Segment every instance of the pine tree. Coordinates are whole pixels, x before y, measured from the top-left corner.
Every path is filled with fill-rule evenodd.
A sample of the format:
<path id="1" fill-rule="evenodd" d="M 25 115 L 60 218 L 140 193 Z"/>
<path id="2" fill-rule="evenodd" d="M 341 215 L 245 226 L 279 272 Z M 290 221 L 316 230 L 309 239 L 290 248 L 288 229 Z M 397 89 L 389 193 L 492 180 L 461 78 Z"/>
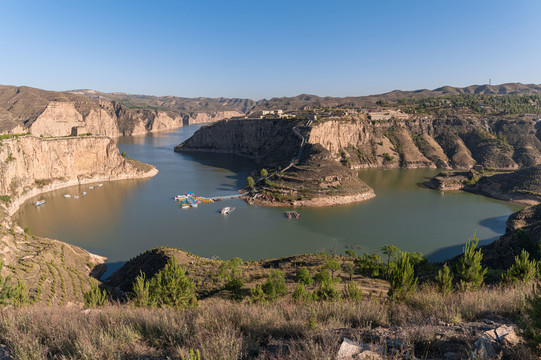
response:
<path id="1" fill-rule="evenodd" d="M 479 240 L 474 232 L 473 237 L 469 238 L 463 250 L 463 255 L 457 267 L 457 274 L 460 280 L 460 286 L 462 290 L 472 289 L 476 289 L 480 287 L 484 280 L 487 270 L 482 267 L 481 263 L 483 256 L 480 250 L 476 250 Z"/>
<path id="2" fill-rule="evenodd" d="M 436 285 L 439 291 L 444 295 L 446 295 L 452 291 L 453 287 L 453 275 L 452 275 L 449 267 L 445 264 L 442 269 L 439 270 L 437 275 L 435 279 Z"/>
<path id="3" fill-rule="evenodd" d="M 411 294 L 416 291 L 419 282 L 415 276 L 413 266 L 410 261 L 410 257 L 408 253 L 402 252 L 393 263 L 389 276 L 390 287 L 389 294 L 390 297 L 396 300 L 404 300 Z"/>

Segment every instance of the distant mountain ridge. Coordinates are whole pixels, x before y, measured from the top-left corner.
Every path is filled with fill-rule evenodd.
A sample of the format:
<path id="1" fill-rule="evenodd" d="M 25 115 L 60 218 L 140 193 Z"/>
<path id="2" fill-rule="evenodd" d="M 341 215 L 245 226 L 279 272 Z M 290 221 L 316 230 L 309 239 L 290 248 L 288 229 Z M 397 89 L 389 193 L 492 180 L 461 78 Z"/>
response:
<path id="1" fill-rule="evenodd" d="M 301 110 L 306 107 L 354 107 L 375 105 L 378 100 L 395 101 L 406 98 L 470 94 L 502 95 L 515 94 L 541 94 L 541 85 L 533 84 L 508 83 L 499 85 L 472 85 L 464 88 L 445 86 L 433 90 L 423 89 L 410 91 L 396 90 L 381 94 L 362 96 L 334 97 L 328 96 L 323 97 L 310 94 L 302 94 L 292 97 L 276 97 L 269 99 L 255 100 L 243 98 L 209 98 L 205 97 L 189 98 L 170 96 L 161 96 L 135 95 L 123 93 L 103 93 L 92 90 L 74 90 L 69 92 L 93 98 L 120 102 L 125 105 L 153 106 L 163 110 L 198 111 L 205 109 L 209 111 L 215 111 L 225 109 L 239 111 L 246 113 L 257 110 L 266 109 Z"/>
<path id="2" fill-rule="evenodd" d="M 24 86 L 14 86 L 0 85 L 0 133 L 13 133 L 31 131 L 34 135 L 55 136 L 70 135 L 72 129 L 77 129 L 95 134 L 112 136 L 142 134 L 153 131 L 170 129 L 189 124 L 205 123 L 247 114 L 255 111 L 281 109 L 287 111 L 303 110 L 324 107 L 335 107 L 342 108 L 375 106 L 378 101 L 392 102 L 401 99 L 419 97 L 431 97 L 466 94 L 491 94 L 496 95 L 519 94 L 541 94 L 541 85 L 531 84 L 510 83 L 499 85 L 474 85 L 462 88 L 446 86 L 433 90 L 426 89 L 411 91 L 395 90 L 387 93 L 367 96 L 337 97 L 321 97 L 316 95 L 302 94 L 292 97 L 279 97 L 257 101 L 244 98 L 210 98 L 206 97 L 188 98 L 172 96 L 133 95 L 119 92 L 105 93 L 93 90 L 51 91 Z"/>

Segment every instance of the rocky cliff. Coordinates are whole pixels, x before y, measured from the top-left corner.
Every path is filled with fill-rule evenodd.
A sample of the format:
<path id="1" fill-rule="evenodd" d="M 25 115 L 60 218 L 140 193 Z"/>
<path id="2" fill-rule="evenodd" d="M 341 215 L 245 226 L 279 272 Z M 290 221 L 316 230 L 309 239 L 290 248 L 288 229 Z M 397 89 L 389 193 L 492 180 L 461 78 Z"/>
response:
<path id="1" fill-rule="evenodd" d="M 10 196 L 11 200 L 7 205 L 9 213 L 13 213 L 23 201 L 39 193 L 67 186 L 100 181 L 150 177 L 155 175 L 158 171 L 153 166 L 126 159 L 121 156 L 116 145 L 110 138 L 93 136 L 42 139 L 32 136 L 25 136 L 4 140 L 0 146 L 0 195 Z"/>
<path id="2" fill-rule="evenodd" d="M 174 148 L 178 152 L 200 151 L 208 152 L 230 153 L 253 159 L 259 164 L 268 167 L 287 166 L 292 158 L 297 155 L 302 139 L 295 135 L 293 128 L 305 124 L 301 121 L 272 119 L 262 119 L 260 120 L 226 120 L 202 127 L 190 139 Z"/>
<path id="3" fill-rule="evenodd" d="M 36 136 L 43 136 L 48 137 L 87 133 L 114 137 L 124 135 L 138 135 L 150 132 L 177 128 L 186 125 L 217 121 L 225 118 L 244 115 L 241 111 L 228 107 L 221 109 L 207 109 L 203 104 L 198 108 L 185 111 L 181 109 L 151 106 L 135 107 L 130 107 L 114 100 L 84 97 L 88 93 L 58 92 L 48 91 L 26 87 L 0 86 L 0 132 L 6 134 L 29 132 Z"/>
<path id="4" fill-rule="evenodd" d="M 524 119 L 508 120 L 497 120 L 485 118 L 433 117 L 414 117 L 408 121 L 371 121 L 361 118 L 345 121 L 340 119 L 317 123 L 311 128 L 308 142 L 321 144 L 338 160 L 352 168 L 387 168 L 398 167 L 411 168 L 428 167 L 468 169 L 477 164 L 496 169 L 516 169 L 541 164 L 541 143 L 539 135 L 540 124 L 533 120 Z"/>
<path id="5" fill-rule="evenodd" d="M 526 118 L 511 120 L 497 120 L 490 118 L 464 118 L 444 116 L 440 117 L 429 116 L 412 118 L 406 121 L 391 120 L 387 121 L 371 121 L 361 116 L 352 118 L 316 122 L 303 130 L 306 134 L 306 142 L 310 144 L 319 144 L 328 151 L 333 159 L 352 169 L 363 168 L 424 168 L 428 167 L 439 168 L 469 169 L 478 164 L 486 168 L 512 170 L 541 164 L 541 123 Z M 269 154 L 272 147 L 276 149 L 272 159 L 286 152 L 290 157 L 297 152 L 301 142 L 293 133 L 292 127 L 304 125 L 291 120 L 245 120 L 243 125 L 237 121 L 222 122 L 210 127 L 203 128 L 181 146 L 183 151 L 207 151 L 235 153 L 254 158 L 260 158 L 265 154 Z M 281 160 L 287 162 L 288 157 L 284 156 Z"/>
<path id="6" fill-rule="evenodd" d="M 375 196 L 373 190 L 358 178 L 357 173 L 333 160 L 331 153 L 320 144 L 306 142 L 310 130 L 305 121 L 278 119 L 262 119 L 260 120 L 228 120 L 202 127 L 190 139 L 174 148 L 178 152 L 187 152 L 194 151 L 230 153 L 254 159 L 259 167 L 274 170 L 271 176 L 272 181 L 262 181 L 261 192 L 256 196 L 245 200 L 263 205 L 325 206 L 363 201 Z"/>
<path id="7" fill-rule="evenodd" d="M 483 264 L 494 269 L 507 269 L 515 263 L 514 257 L 520 254 L 523 249 L 529 253 L 531 258 L 538 260 L 541 258 L 540 246 L 541 244 L 541 204 L 536 206 L 528 207 L 511 215 L 508 219 L 506 233 L 500 237 L 497 241 L 481 247 L 483 254 Z"/>

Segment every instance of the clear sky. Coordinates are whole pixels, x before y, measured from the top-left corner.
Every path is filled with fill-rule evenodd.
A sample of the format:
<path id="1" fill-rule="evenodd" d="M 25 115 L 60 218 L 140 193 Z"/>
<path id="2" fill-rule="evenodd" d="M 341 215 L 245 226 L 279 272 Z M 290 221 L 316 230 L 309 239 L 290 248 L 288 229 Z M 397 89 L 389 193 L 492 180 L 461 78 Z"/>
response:
<path id="1" fill-rule="evenodd" d="M 366 95 L 394 90 L 433 89 L 444 85 L 463 86 L 489 83 L 498 84 L 508 82 L 541 83 L 541 0 L 490 1 L 466 0 L 408 0 L 386 1 L 334 0 L 165 1 L 77 0 L 0 0 L 0 84 L 24 85 L 53 90 L 88 88 L 108 92 L 115 91 L 154 95 L 267 98 L 307 93 L 328 96 Z"/>

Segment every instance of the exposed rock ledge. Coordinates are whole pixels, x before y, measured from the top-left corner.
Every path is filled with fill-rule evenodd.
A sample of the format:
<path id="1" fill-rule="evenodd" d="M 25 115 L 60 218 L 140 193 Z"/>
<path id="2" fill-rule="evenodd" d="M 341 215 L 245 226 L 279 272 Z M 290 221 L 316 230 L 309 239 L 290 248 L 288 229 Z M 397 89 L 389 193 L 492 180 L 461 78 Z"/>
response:
<path id="1" fill-rule="evenodd" d="M 276 201 L 272 202 L 267 200 L 253 200 L 248 196 L 244 197 L 244 200 L 252 204 L 261 206 L 274 207 L 296 206 L 301 207 L 326 207 L 338 205 L 343 205 L 366 201 L 377 196 L 371 187 L 364 192 L 351 195 L 328 196 L 316 197 L 309 199 L 290 201 L 292 202 Z"/>
<path id="2" fill-rule="evenodd" d="M 7 214 L 12 215 L 24 201 L 41 193 L 69 186 L 97 182 L 151 177 L 156 175 L 158 171 L 155 167 L 122 157 L 116 145 L 111 138 L 98 136 L 56 138 L 44 139 L 31 136 L 26 136 L 2 141 L 0 147 L 0 195 L 8 195 L 12 199 L 6 206 Z"/>

